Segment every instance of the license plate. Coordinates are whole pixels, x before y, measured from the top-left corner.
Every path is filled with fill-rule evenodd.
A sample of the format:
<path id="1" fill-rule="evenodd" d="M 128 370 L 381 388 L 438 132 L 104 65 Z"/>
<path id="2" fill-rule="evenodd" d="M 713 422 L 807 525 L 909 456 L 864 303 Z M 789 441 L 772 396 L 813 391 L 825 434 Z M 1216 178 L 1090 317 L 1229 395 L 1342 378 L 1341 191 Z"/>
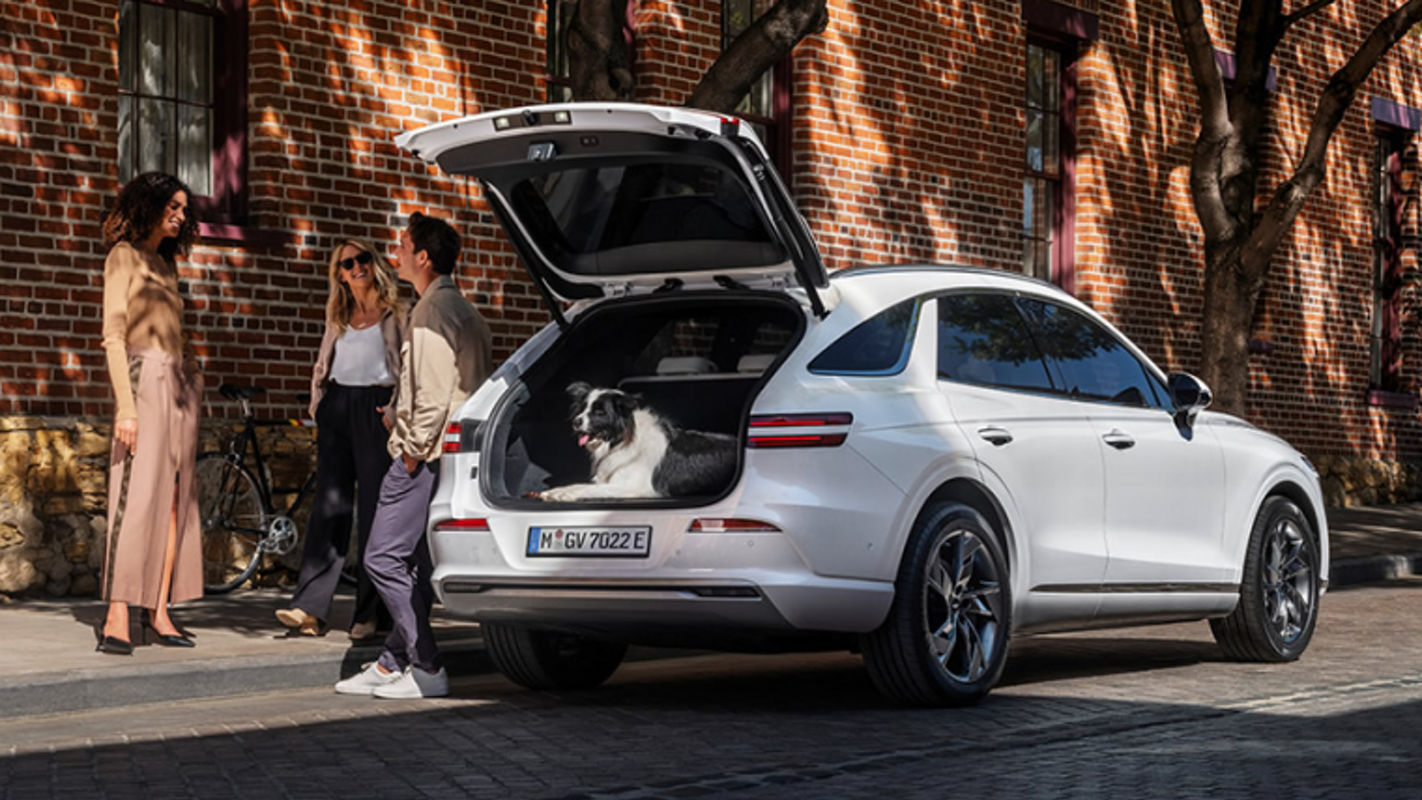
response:
<path id="1" fill-rule="evenodd" d="M 595 527 L 560 527 L 533 527 L 529 529 L 526 554 L 531 557 L 611 557 L 646 558 L 649 554 L 651 526 Z"/>

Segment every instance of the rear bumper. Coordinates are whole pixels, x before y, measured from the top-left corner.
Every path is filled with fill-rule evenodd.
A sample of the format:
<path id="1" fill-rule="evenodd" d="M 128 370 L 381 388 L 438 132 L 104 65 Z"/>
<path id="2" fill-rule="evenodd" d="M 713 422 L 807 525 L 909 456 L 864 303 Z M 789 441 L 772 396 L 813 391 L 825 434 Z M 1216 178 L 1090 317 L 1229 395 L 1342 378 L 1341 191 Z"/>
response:
<path id="1" fill-rule="evenodd" d="M 825 581 L 821 583 L 771 586 L 731 578 L 705 579 L 646 579 L 615 581 L 515 580 L 440 570 L 434 582 L 445 609 L 455 615 L 479 620 L 639 637 L 697 630 L 761 631 L 768 633 L 811 632 L 862 633 L 875 629 L 885 617 L 893 597 L 892 585 L 860 581 Z"/>

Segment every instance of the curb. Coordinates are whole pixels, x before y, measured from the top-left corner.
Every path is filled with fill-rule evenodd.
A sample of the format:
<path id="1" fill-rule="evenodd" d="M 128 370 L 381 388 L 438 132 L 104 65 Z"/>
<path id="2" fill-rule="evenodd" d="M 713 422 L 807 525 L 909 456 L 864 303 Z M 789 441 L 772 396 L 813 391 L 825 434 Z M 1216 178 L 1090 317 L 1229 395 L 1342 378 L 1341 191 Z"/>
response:
<path id="1" fill-rule="evenodd" d="M 1422 553 L 1399 555 L 1381 555 L 1351 558 L 1334 561 L 1330 566 L 1329 579 L 1329 589 L 1369 583 L 1373 583 L 1422 575 Z"/>
<path id="2" fill-rule="evenodd" d="M 148 703 L 224 697 L 294 689 L 320 688 L 358 671 L 361 665 L 379 656 L 379 646 L 364 646 L 333 653 L 229 657 L 164 664 L 139 664 L 117 668 L 71 670 L 49 676 L 26 676 L 18 680 L 0 680 L 0 722 L 13 718 L 128 706 Z M 441 658 L 452 673 L 479 674 L 493 670 L 480 638 L 440 641 Z"/>

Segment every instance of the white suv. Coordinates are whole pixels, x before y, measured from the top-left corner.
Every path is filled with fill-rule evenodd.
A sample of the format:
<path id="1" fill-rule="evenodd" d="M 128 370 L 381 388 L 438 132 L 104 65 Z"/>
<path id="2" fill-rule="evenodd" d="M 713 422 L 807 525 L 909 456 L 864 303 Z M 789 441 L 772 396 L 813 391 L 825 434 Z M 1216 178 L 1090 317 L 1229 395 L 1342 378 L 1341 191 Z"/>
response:
<path id="1" fill-rule="evenodd" d="M 864 267 L 827 274 L 805 224 L 750 127 L 733 118 L 689 110 L 621 104 L 566 104 L 488 113 L 403 134 L 398 144 L 453 175 L 473 175 L 549 305 L 554 321 L 517 351 L 463 407 L 449 431 L 429 529 L 438 593 L 448 611 L 481 620 L 492 660 L 509 678 L 533 688 L 595 686 L 615 671 L 629 642 L 736 648 L 860 648 L 875 684 L 893 699 L 914 705 L 976 702 L 998 681 L 1013 634 L 1206 618 L 1227 655 L 1247 661 L 1296 659 L 1311 640 L 1328 566 L 1327 530 L 1316 474 L 1287 443 L 1236 418 L 1204 411 L 1210 392 L 1191 375 L 1165 374 L 1090 308 L 1050 285 L 1005 272 L 935 266 Z M 631 392 L 678 427 L 738 437 L 737 466 L 730 481 L 706 495 L 553 503 L 538 497 L 548 488 L 589 481 L 589 463 L 570 422 L 567 388 L 577 382 Z"/>

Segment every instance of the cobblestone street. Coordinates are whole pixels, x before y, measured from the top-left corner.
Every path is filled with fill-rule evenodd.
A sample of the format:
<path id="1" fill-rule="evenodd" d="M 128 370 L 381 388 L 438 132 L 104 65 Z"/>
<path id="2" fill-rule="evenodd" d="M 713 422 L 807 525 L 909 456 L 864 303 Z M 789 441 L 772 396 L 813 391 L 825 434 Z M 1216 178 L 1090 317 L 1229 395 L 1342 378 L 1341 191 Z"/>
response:
<path id="1" fill-rule="evenodd" d="M 1024 639 L 1018 642 L 1001 687 L 976 709 L 929 711 L 887 707 L 872 689 L 856 656 L 841 654 L 771 656 L 705 655 L 628 663 L 603 690 L 556 695 L 526 692 L 495 676 L 456 680 L 454 698 L 429 703 L 362 700 L 309 690 L 8 720 L 0 726 L 0 796 L 17 800 L 47 797 L 760 797 L 879 797 L 940 797 L 966 789 L 974 797 L 1422 797 L 1422 618 L 1422 582 L 1410 581 L 1328 594 L 1318 635 L 1302 661 L 1284 666 L 1221 662 L 1204 623 Z"/>

